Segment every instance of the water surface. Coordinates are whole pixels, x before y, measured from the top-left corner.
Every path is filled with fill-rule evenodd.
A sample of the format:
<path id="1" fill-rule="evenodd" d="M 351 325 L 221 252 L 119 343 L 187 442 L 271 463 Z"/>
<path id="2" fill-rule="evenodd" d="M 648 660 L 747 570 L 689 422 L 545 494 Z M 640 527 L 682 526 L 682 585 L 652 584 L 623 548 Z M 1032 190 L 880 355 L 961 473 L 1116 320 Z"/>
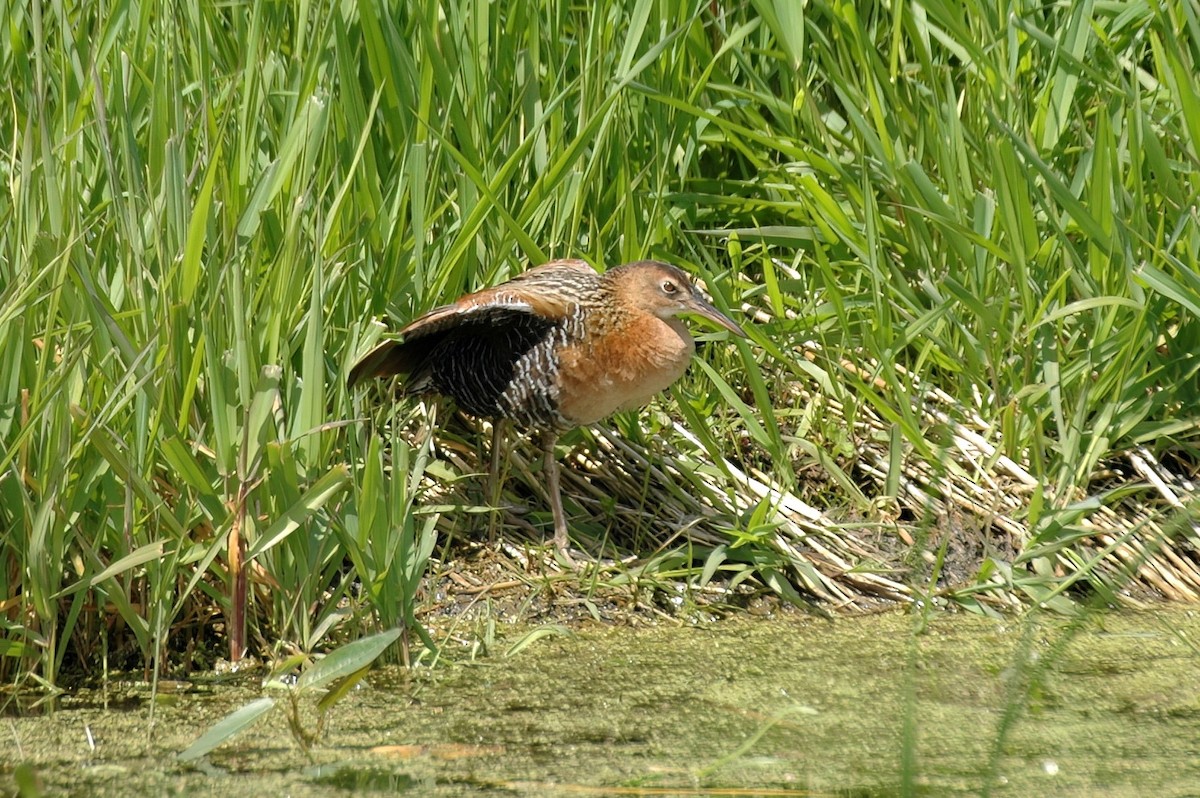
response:
<path id="1" fill-rule="evenodd" d="M 135 684 L 63 698 L 54 712 L 21 714 L 1 720 L 0 783 L 35 782 L 45 793 L 78 795 L 193 794 L 330 795 L 352 790 L 430 795 L 685 794 L 820 794 L 862 796 L 909 794 L 1136 796 L 1200 795 L 1200 617 L 1192 611 L 1172 609 L 1149 613 L 1103 615 L 1075 625 L 1059 619 L 991 621 L 964 615 L 935 615 L 919 634 L 913 617 L 896 613 L 827 621 L 810 617 L 713 623 L 709 626 L 599 629 L 540 639 L 510 658 L 501 654 L 414 673 L 385 668 L 334 708 L 322 740 L 307 756 L 292 740 L 282 713 L 272 714 L 198 763 L 180 764 L 173 756 L 229 711 L 262 694 L 256 678 L 241 684 L 172 683 L 150 719 L 148 690 Z M 529 630 L 512 629 L 509 643 Z"/>

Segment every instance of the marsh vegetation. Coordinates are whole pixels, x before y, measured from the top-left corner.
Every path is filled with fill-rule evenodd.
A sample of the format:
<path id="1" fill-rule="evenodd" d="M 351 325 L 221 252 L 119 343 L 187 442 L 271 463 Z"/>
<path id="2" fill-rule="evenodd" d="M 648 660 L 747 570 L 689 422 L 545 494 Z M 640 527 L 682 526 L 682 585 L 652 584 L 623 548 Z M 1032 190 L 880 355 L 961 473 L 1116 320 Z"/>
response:
<path id="1" fill-rule="evenodd" d="M 394 4 L 6 3 L 1 43 L 0 191 L 0 681 L 23 690 L 48 690 L 120 670 L 156 679 L 210 669 L 219 658 L 310 659 L 373 631 L 402 629 L 391 661 L 434 663 L 445 645 L 484 646 L 489 620 L 434 623 L 446 613 L 518 591 L 511 614 L 526 621 L 727 615 L 766 600 L 839 611 L 895 603 L 998 617 L 1045 609 L 1073 618 L 1087 608 L 1200 598 L 1200 540 L 1194 514 L 1200 297 L 1200 22 L 1194 2 L 701 2 L 485 3 L 423 0 Z M 348 393 L 348 367 L 389 330 L 436 304 L 556 256 L 607 266 L 652 256 L 702 277 L 715 305 L 745 325 L 751 340 L 702 349 L 689 375 L 645 412 L 624 414 L 559 441 L 572 538 L 596 557 L 597 568 L 563 571 L 541 544 L 550 526 L 535 448 L 513 448 L 500 511 L 483 504 L 486 429 L 441 407 Z"/>

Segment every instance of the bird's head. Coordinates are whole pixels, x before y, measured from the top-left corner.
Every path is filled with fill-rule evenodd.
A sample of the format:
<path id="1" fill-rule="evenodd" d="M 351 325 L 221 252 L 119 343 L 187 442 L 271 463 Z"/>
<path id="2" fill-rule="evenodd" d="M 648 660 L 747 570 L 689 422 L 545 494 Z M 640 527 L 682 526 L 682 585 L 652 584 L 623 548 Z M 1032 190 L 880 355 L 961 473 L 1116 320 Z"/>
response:
<path id="1" fill-rule="evenodd" d="M 741 327 L 711 304 L 700 292 L 686 273 L 674 266 L 656 261 L 641 261 L 616 268 L 607 273 L 614 280 L 623 299 L 632 305 L 663 320 L 669 320 L 682 315 L 695 315 L 706 319 L 740 337 L 747 337 Z"/>

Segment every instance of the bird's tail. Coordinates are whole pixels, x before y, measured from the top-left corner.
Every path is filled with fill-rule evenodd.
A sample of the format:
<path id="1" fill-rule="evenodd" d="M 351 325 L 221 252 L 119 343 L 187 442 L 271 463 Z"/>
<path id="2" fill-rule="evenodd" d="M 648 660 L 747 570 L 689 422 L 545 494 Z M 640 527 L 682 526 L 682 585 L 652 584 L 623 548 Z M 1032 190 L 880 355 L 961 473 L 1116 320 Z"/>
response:
<path id="1" fill-rule="evenodd" d="M 408 373 L 413 369 L 412 354 L 402 343 L 395 340 L 388 340 L 381 343 L 365 355 L 351 368 L 347 381 L 348 388 L 352 388 L 365 379 L 376 378 Z"/>

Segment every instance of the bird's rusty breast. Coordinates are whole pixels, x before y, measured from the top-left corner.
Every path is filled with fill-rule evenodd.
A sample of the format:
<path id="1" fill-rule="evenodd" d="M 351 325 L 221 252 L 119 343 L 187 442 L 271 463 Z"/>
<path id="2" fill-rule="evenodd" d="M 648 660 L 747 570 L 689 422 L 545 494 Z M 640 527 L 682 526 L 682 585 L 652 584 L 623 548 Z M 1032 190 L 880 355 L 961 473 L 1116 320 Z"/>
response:
<path id="1" fill-rule="evenodd" d="M 694 352 L 693 340 L 685 324 L 675 316 L 692 308 L 694 288 L 686 274 L 673 266 L 648 260 L 614 268 L 601 276 L 596 292 L 585 300 L 582 337 L 567 342 L 557 352 L 558 409 L 562 417 L 571 424 L 590 424 L 618 410 L 641 406 L 681 376 Z"/>

